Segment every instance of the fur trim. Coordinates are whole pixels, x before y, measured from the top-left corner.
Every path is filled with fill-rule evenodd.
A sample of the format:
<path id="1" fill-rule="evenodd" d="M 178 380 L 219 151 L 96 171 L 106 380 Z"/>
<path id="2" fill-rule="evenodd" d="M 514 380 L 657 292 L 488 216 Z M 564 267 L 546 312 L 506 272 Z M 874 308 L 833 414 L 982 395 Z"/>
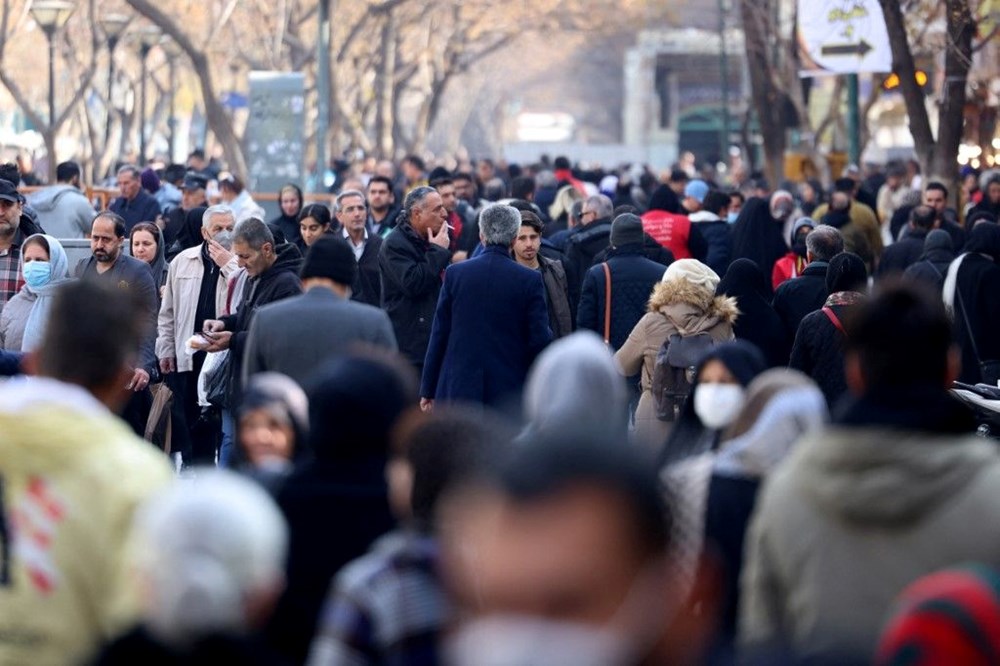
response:
<path id="1" fill-rule="evenodd" d="M 720 320 L 733 324 L 740 313 L 737 306 L 737 301 L 734 297 L 716 296 L 713 291 L 697 285 L 686 280 L 674 280 L 666 282 L 660 282 L 654 288 L 648 303 L 648 312 L 659 312 L 665 307 L 678 304 L 688 304 L 712 314 L 716 314 Z"/>

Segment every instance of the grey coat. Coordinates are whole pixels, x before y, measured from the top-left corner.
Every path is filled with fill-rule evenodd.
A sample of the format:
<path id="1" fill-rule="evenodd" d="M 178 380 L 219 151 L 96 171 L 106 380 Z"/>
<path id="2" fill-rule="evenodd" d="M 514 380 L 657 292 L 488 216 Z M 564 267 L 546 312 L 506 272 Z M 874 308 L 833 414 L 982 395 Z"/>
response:
<path id="1" fill-rule="evenodd" d="M 356 346 L 378 347 L 396 352 L 397 344 L 390 320 L 384 311 L 374 307 L 341 298 L 331 290 L 321 287 L 313 287 L 302 295 L 289 298 L 262 307 L 256 312 L 249 329 L 243 365 L 243 383 L 258 372 L 272 371 L 285 374 L 301 385 L 308 381 L 310 375 L 331 359 L 347 353 Z"/>

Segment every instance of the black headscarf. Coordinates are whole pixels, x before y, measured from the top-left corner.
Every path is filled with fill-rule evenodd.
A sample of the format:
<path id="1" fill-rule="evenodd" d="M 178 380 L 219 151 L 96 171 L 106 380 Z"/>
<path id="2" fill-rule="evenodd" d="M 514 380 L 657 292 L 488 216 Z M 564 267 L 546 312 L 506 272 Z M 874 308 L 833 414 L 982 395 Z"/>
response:
<path id="1" fill-rule="evenodd" d="M 1000 258 L 1000 225 L 989 223 L 983 223 L 975 226 L 971 232 L 968 240 L 965 245 L 964 251 L 970 253 L 976 253 L 986 255 L 993 258 L 995 263 Z"/>
<path id="2" fill-rule="evenodd" d="M 280 212 L 279 216 L 270 221 L 269 225 L 274 225 L 281 229 L 284 239 L 289 242 L 296 243 L 300 240 L 299 216 L 304 205 L 303 193 L 299 187 L 291 182 L 282 187 L 279 193 L 279 208 Z M 294 190 L 298 197 L 298 206 L 293 215 L 286 215 L 280 205 L 280 195 L 286 190 Z"/>
<path id="3" fill-rule="evenodd" d="M 664 447 L 660 454 L 660 466 L 666 466 L 703 453 L 717 444 L 720 433 L 707 430 L 695 412 L 693 396 L 698 385 L 701 372 L 707 363 L 713 360 L 719 360 L 744 388 L 758 375 L 767 370 L 767 363 L 761 351 L 754 345 L 746 341 L 738 340 L 718 345 L 705 355 L 698 364 L 690 393 L 679 418 L 672 429 Z"/>
<path id="4" fill-rule="evenodd" d="M 868 274 L 865 263 L 858 255 L 848 252 L 842 252 L 834 257 L 830 262 L 826 277 L 826 285 L 829 294 L 847 291 L 862 291 L 867 283 Z"/>
<path id="5" fill-rule="evenodd" d="M 659 210 L 677 214 L 681 212 L 681 206 L 680 201 L 676 193 L 666 184 L 660 184 L 652 194 L 649 201 L 648 210 Z"/>
<path id="6" fill-rule="evenodd" d="M 185 213 L 183 226 L 177 236 L 176 243 L 180 245 L 182 250 L 188 249 L 200 245 L 204 239 L 201 233 L 203 225 L 203 217 L 207 208 L 198 206 L 189 210 Z"/>
<path id="7" fill-rule="evenodd" d="M 732 234 L 733 259 L 746 258 L 754 261 L 765 275 L 771 275 L 775 262 L 786 254 L 788 249 L 783 237 L 783 223 L 775 219 L 770 212 L 768 199 L 753 197 L 744 204 L 733 227 Z"/>
<path id="8" fill-rule="evenodd" d="M 734 325 L 734 334 L 736 338 L 748 341 L 758 347 L 764 355 L 770 368 L 784 365 L 788 363 L 789 346 L 785 329 L 780 318 L 771 306 L 766 277 L 755 262 L 741 257 L 731 264 L 717 287 L 716 294 L 730 296 L 736 298 L 740 313 Z"/>

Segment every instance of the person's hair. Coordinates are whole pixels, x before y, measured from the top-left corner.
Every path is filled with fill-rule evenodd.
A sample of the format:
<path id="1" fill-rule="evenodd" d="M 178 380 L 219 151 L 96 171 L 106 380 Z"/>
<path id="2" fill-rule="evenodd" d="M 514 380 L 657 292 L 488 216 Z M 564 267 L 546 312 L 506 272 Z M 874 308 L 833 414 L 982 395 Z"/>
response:
<path id="1" fill-rule="evenodd" d="M 845 193 L 852 196 L 857 188 L 857 182 L 851 178 L 847 177 L 842 177 L 834 181 L 833 191 L 838 192 Z"/>
<path id="2" fill-rule="evenodd" d="M 193 158 L 201 160 L 205 160 L 205 154 L 204 150 L 200 148 L 196 148 L 189 153 L 188 158 L 189 159 Z"/>
<path id="3" fill-rule="evenodd" d="M 614 209 L 612 201 L 606 195 L 600 194 L 589 196 L 585 201 L 590 209 L 597 213 L 597 219 L 604 219 L 612 216 Z"/>
<path id="4" fill-rule="evenodd" d="M 134 290 L 124 290 L 93 280 L 71 281 L 57 289 L 38 354 L 39 370 L 42 375 L 80 386 L 92 392 L 118 379 L 123 367 L 130 362 L 146 333 L 147 319 L 145 307 Z"/>
<path id="5" fill-rule="evenodd" d="M 404 163 L 409 163 L 415 168 L 421 171 L 426 171 L 426 166 L 424 160 L 418 156 L 413 154 L 409 154 L 404 157 L 402 161 Z"/>
<path id="6" fill-rule="evenodd" d="M 501 468 L 499 475 L 500 489 L 515 503 L 522 506 L 543 502 L 561 493 L 578 488 L 596 488 L 619 497 L 628 514 L 620 519 L 629 523 L 638 553 L 643 560 L 666 554 L 670 549 L 671 517 L 653 465 L 635 450 L 577 437 L 554 437 L 528 442 Z"/>
<path id="7" fill-rule="evenodd" d="M 57 165 L 56 172 L 56 178 L 57 182 L 67 182 L 81 175 L 81 169 L 77 163 L 70 161 L 66 161 Z"/>
<path id="8" fill-rule="evenodd" d="M 435 178 L 431 181 L 429 183 L 430 186 L 436 189 L 445 186 L 450 185 L 454 185 L 454 181 L 450 175 Z"/>
<path id="9" fill-rule="evenodd" d="M 729 192 L 728 191 L 727 195 L 730 199 L 730 200 L 734 198 L 738 199 L 741 203 L 742 206 L 746 201 L 746 197 L 741 191 L 737 190 L 733 190 Z"/>
<path id="10" fill-rule="evenodd" d="M 936 210 L 928 206 L 921 205 L 913 208 L 910 214 L 910 221 L 914 227 L 921 229 L 928 230 L 932 228 L 937 218 Z"/>
<path id="11" fill-rule="evenodd" d="M 569 211 L 569 217 L 578 222 L 580 219 L 584 202 L 582 199 L 575 199 L 571 205 Z"/>
<path id="12" fill-rule="evenodd" d="M 878 285 L 872 297 L 857 308 L 844 322 L 847 333 L 845 352 L 856 354 L 860 362 L 861 370 L 867 388 L 907 386 L 930 383 L 942 388 L 948 372 L 948 352 L 953 343 L 951 323 L 940 298 L 920 284 L 889 278 Z"/>
<path id="13" fill-rule="evenodd" d="M 227 216 L 233 219 L 234 224 L 236 220 L 234 212 L 229 206 L 222 204 L 218 204 L 210 207 L 205 210 L 202 216 L 202 224 L 203 228 L 208 228 L 211 223 L 211 219 L 216 216 Z"/>
<path id="14" fill-rule="evenodd" d="M 554 169 L 558 170 L 567 169 L 571 169 L 571 164 L 569 160 L 566 156 L 557 156 L 554 161 L 553 164 Z"/>
<path id="15" fill-rule="evenodd" d="M 931 181 L 925 186 L 924 191 L 937 190 L 942 192 L 945 199 L 949 198 L 948 197 L 948 190 L 946 186 L 942 183 L 938 181 Z"/>
<path id="16" fill-rule="evenodd" d="M 812 254 L 815 261 L 829 262 L 835 256 L 844 251 L 844 240 L 840 231 L 834 227 L 827 225 L 819 225 L 809 232 L 806 238 L 807 251 Z"/>
<path id="17" fill-rule="evenodd" d="M 131 251 L 131 242 L 136 232 L 143 231 L 150 233 L 159 247 L 160 237 L 159 228 L 154 223 L 146 222 L 140 222 L 133 226 L 129 233 L 129 248 Z M 158 246 L 156 250 L 160 250 Z"/>
<path id="18" fill-rule="evenodd" d="M 120 167 L 117 171 L 116 175 L 130 174 L 132 178 L 139 179 L 141 175 L 141 170 L 136 166 L 131 164 L 127 164 Z"/>
<path id="19" fill-rule="evenodd" d="M 864 262 L 858 255 L 848 252 L 842 252 L 831 259 L 827 270 L 826 281 L 827 291 L 831 294 L 840 292 L 851 291 L 864 292 L 867 285 L 867 268 Z"/>
<path id="20" fill-rule="evenodd" d="M 367 206 L 367 200 L 365 196 L 360 190 L 345 190 L 341 192 L 336 196 L 334 206 L 334 212 L 337 213 L 341 212 L 343 200 L 350 197 L 358 197 L 362 200 L 362 205 Z"/>
<path id="21" fill-rule="evenodd" d="M 406 220 L 411 219 L 413 209 L 418 206 L 422 205 L 423 201 L 431 194 L 436 193 L 434 188 L 427 186 L 421 186 L 413 189 L 406 195 L 404 202 L 404 208 L 406 212 Z"/>
<path id="22" fill-rule="evenodd" d="M 887 164 L 886 175 L 888 177 L 903 178 L 906 174 L 906 168 L 904 164 L 898 161 L 894 161 Z"/>
<path id="23" fill-rule="evenodd" d="M 535 179 L 527 176 L 520 176 L 511 180 L 511 197 L 517 199 L 525 199 L 534 193 L 536 189 Z"/>
<path id="24" fill-rule="evenodd" d="M 40 247 L 45 251 L 47 256 L 51 258 L 51 250 L 47 240 L 43 234 L 35 234 L 24 241 L 24 242 L 21 248 L 22 257 L 25 250 L 31 246 L 36 245 Z"/>
<path id="25" fill-rule="evenodd" d="M 436 510 L 439 500 L 458 485 L 471 483 L 488 471 L 492 463 L 504 453 L 510 442 L 504 423 L 485 414 L 463 411 L 452 407 L 435 410 L 430 416 L 405 419 L 399 429 L 400 435 L 394 444 L 394 458 L 405 458 L 412 470 L 412 487 L 410 501 L 413 520 L 423 529 L 433 530 Z"/>
<path id="26" fill-rule="evenodd" d="M 7 180 L 12 183 L 16 187 L 20 184 L 21 178 L 20 170 L 18 166 L 15 162 L 6 162 L 0 165 L 0 179 Z"/>
<path id="27" fill-rule="evenodd" d="M 620 204 L 622 205 L 615 206 L 612 215 L 613 219 L 623 214 L 629 214 L 640 215 L 639 209 L 635 206 L 628 204 Z"/>
<path id="28" fill-rule="evenodd" d="M 730 204 L 730 195 L 717 190 L 710 190 L 705 196 L 702 203 L 702 208 L 708 212 L 717 215 L 724 209 L 728 208 Z"/>
<path id="29" fill-rule="evenodd" d="M 237 177 L 231 174 L 219 180 L 219 187 L 233 192 L 238 195 L 242 193 L 245 187 L 242 181 Z"/>
<path id="30" fill-rule="evenodd" d="M 486 245 L 497 245 L 509 247 L 517 236 L 521 223 L 521 217 L 520 212 L 510 206 L 503 204 L 492 204 L 483 208 L 479 218 L 479 228 Z"/>
<path id="31" fill-rule="evenodd" d="M 379 175 L 376 175 L 371 177 L 366 188 L 370 188 L 371 185 L 375 183 L 380 183 L 385 184 L 391 195 L 394 193 L 394 185 L 391 179 L 387 177 Z"/>
<path id="32" fill-rule="evenodd" d="M 245 243 L 252 249 L 259 252 L 265 244 L 270 244 L 274 247 L 274 237 L 267 225 L 262 220 L 252 217 L 244 220 L 236 225 L 234 232 L 234 241 L 240 241 Z"/>
<path id="33" fill-rule="evenodd" d="M 464 172 L 456 172 L 452 174 L 452 178 L 453 182 L 460 180 L 475 183 L 475 180 L 471 173 Z"/>
<path id="34" fill-rule="evenodd" d="M 143 506 L 135 516 L 136 567 L 143 580 L 154 590 L 149 601 L 142 610 L 142 621 L 169 646 L 182 649 L 201 637 L 217 634 L 241 634 L 254 628 L 252 622 L 263 620 L 247 614 L 247 600 L 263 594 L 272 595 L 284 579 L 284 564 L 288 547 L 288 529 L 282 514 L 268 493 L 257 483 L 227 470 L 201 470 L 198 483 L 188 486 L 176 484 Z"/>
<path id="35" fill-rule="evenodd" d="M 311 218 L 324 227 L 330 225 L 332 221 L 332 217 L 331 212 L 325 204 L 313 203 L 303 207 L 298 217 L 298 222 L 300 223 L 307 218 Z"/>
<path id="36" fill-rule="evenodd" d="M 529 210 L 520 210 L 521 226 L 528 226 L 541 235 L 544 227 L 542 222 L 538 216 Z"/>
<path id="37" fill-rule="evenodd" d="M 93 224 L 97 222 L 98 219 L 105 218 L 111 220 L 114 225 L 115 236 L 119 238 L 125 237 L 127 225 L 123 217 L 113 212 L 106 210 L 96 214 L 91 223 L 91 228 L 93 228 Z"/>

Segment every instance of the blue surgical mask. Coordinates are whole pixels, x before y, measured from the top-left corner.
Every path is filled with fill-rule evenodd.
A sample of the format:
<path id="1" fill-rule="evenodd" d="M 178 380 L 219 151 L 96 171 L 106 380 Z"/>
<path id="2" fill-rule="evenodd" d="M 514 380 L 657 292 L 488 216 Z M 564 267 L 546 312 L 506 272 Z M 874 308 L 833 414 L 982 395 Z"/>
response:
<path id="1" fill-rule="evenodd" d="M 735 223 L 738 217 L 739 213 L 737 212 L 729 212 L 727 216 L 727 221 L 730 225 L 731 224 Z"/>
<path id="2" fill-rule="evenodd" d="M 44 261 L 32 261 L 24 264 L 23 269 L 23 273 L 26 284 L 33 288 L 39 288 L 49 283 L 51 279 L 51 266 L 50 262 Z"/>

